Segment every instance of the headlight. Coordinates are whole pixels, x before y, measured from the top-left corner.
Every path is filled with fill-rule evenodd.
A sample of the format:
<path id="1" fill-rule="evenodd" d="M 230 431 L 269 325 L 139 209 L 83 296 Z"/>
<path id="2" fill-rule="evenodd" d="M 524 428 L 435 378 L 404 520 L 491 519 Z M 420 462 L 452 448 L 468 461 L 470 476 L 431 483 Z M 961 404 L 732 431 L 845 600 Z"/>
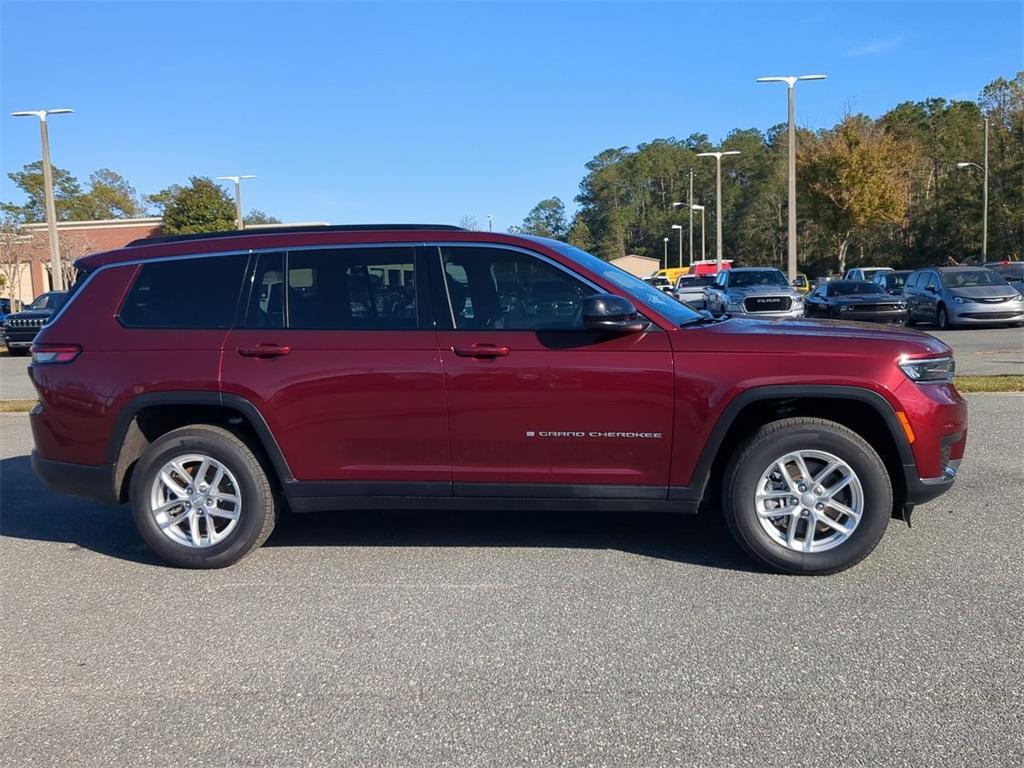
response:
<path id="1" fill-rule="evenodd" d="M 955 363 L 952 357 L 944 357 L 940 358 L 920 359 L 903 358 L 898 364 L 901 369 L 909 379 L 918 383 L 944 383 L 952 381 L 955 370 Z"/>
<path id="2" fill-rule="evenodd" d="M 727 308 L 737 310 L 743 308 L 743 300 L 734 298 L 727 298 Z"/>
<path id="3" fill-rule="evenodd" d="M 1020 302 L 1024 301 L 1024 295 L 1020 294 L 1017 295 L 1017 296 L 1010 299 L 1010 301 L 1015 302 Z"/>
<path id="4" fill-rule="evenodd" d="M 841 305 L 839 308 L 841 312 L 853 311 L 856 308 L 852 305 Z"/>
<path id="5" fill-rule="evenodd" d="M 954 296 L 953 301 L 958 304 L 965 304 L 974 303 L 972 299 L 967 297 L 959 296 Z"/>
<path id="6" fill-rule="evenodd" d="M 909 307 L 908 306 L 905 302 L 899 302 L 895 304 L 895 309 L 900 310 L 905 310 Z"/>

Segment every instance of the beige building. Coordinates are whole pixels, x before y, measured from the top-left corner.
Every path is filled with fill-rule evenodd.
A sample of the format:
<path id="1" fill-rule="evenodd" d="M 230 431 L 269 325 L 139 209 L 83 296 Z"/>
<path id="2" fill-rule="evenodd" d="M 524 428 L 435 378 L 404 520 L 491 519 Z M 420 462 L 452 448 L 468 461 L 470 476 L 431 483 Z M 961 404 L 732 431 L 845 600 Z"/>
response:
<path id="1" fill-rule="evenodd" d="M 637 277 L 644 278 L 650 276 L 660 268 L 660 260 L 655 258 L 645 257 L 638 255 L 628 255 L 623 257 L 610 260 L 610 263 Z"/>

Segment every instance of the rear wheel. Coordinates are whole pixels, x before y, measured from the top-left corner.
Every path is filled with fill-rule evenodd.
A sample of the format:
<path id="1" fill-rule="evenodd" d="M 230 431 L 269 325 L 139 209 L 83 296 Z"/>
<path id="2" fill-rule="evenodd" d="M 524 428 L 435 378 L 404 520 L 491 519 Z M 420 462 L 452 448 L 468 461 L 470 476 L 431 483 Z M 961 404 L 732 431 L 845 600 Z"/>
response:
<path id="1" fill-rule="evenodd" d="M 857 433 L 837 423 L 815 418 L 790 418 L 764 425 L 735 452 L 726 471 L 722 503 L 727 524 L 739 544 L 753 557 L 778 572 L 797 574 L 829 574 L 854 566 L 874 549 L 887 527 L 892 508 L 892 491 L 889 477 L 877 453 Z"/>
<path id="2" fill-rule="evenodd" d="M 10 356 L 15 356 L 19 357 L 28 355 L 30 349 L 24 348 L 8 348 L 8 352 Z"/>
<path id="3" fill-rule="evenodd" d="M 274 496 L 264 469 L 247 445 L 228 430 L 207 425 L 193 425 L 169 432 L 147 448 L 132 473 L 130 495 L 133 517 L 141 536 L 155 553 L 171 564 L 194 568 L 218 568 L 233 564 L 264 542 L 274 527 L 277 511 Z"/>

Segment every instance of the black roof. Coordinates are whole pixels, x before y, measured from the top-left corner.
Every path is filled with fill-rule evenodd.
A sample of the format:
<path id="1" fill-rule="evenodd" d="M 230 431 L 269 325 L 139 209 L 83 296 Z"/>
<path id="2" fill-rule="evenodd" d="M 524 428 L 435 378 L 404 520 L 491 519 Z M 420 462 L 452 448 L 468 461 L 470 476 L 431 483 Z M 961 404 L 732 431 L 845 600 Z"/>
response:
<path id="1" fill-rule="evenodd" d="M 360 224 L 356 225 L 322 225 L 290 226 L 286 225 L 271 227 L 262 226 L 257 229 L 224 231 L 163 236 L 137 239 L 128 243 L 127 247 L 184 241 L 201 240 L 250 235 L 279 234 L 292 234 L 330 232 L 387 231 L 413 231 L 417 230 L 440 231 L 463 231 L 462 227 L 450 225 L 418 224 Z"/>

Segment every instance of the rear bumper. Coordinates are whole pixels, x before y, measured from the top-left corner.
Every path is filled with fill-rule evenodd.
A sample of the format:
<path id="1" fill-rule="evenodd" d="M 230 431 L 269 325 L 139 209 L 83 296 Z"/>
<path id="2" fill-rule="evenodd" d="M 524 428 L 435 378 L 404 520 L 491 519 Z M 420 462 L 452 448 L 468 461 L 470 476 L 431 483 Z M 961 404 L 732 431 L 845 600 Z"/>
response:
<path id="1" fill-rule="evenodd" d="M 31 461 L 33 471 L 50 490 L 91 499 L 110 504 L 119 503 L 114 493 L 112 467 L 108 465 L 85 465 L 56 461 L 41 457 L 36 450 L 32 450 Z"/>

